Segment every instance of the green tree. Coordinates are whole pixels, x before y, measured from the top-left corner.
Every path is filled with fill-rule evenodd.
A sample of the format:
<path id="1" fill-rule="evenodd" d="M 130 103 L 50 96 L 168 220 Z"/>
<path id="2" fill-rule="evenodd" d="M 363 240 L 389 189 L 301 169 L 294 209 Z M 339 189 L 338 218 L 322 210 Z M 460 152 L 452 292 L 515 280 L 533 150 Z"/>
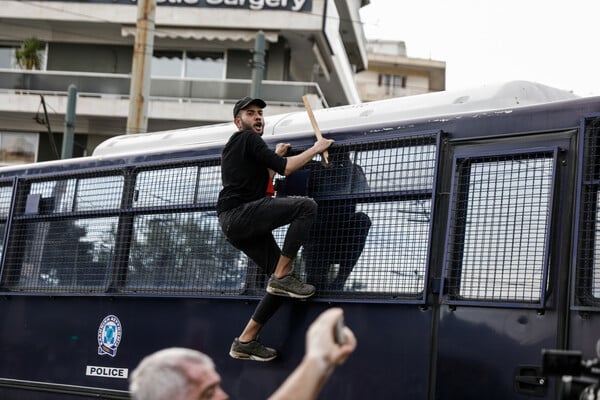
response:
<path id="1" fill-rule="evenodd" d="M 15 55 L 17 63 L 20 67 L 29 70 L 35 69 L 39 70 L 41 67 L 41 57 L 40 53 L 44 46 L 41 41 L 34 37 L 32 37 L 23 41 L 20 48 L 16 51 Z"/>

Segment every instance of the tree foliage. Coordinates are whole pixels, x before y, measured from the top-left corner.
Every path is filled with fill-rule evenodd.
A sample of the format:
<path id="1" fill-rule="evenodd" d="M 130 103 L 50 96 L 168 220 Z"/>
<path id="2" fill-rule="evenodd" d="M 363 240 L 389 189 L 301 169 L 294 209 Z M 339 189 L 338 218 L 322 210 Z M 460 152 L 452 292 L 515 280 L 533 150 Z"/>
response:
<path id="1" fill-rule="evenodd" d="M 42 42 L 35 37 L 31 37 L 23 41 L 20 48 L 16 51 L 15 55 L 17 63 L 20 67 L 28 70 L 37 69 L 37 70 L 41 69 L 41 57 L 40 53 L 44 46 Z"/>

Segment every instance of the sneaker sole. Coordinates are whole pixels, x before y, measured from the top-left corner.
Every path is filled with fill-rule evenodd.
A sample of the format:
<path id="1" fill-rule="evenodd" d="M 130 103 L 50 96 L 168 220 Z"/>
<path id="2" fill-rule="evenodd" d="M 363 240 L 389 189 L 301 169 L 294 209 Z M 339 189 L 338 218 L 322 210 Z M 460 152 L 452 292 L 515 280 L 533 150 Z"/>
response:
<path id="1" fill-rule="evenodd" d="M 271 294 L 284 297 L 288 297 L 302 299 L 308 298 L 314 295 L 315 291 L 309 294 L 303 295 L 305 294 L 300 294 L 291 292 L 281 289 L 276 288 L 269 286 L 268 285 L 266 291 Z"/>
<path id="2" fill-rule="evenodd" d="M 278 356 L 277 355 L 267 358 L 265 358 L 254 355 L 238 352 L 231 350 L 229 353 L 230 357 L 234 358 L 235 359 L 248 360 L 266 362 L 270 361 L 276 358 Z"/>

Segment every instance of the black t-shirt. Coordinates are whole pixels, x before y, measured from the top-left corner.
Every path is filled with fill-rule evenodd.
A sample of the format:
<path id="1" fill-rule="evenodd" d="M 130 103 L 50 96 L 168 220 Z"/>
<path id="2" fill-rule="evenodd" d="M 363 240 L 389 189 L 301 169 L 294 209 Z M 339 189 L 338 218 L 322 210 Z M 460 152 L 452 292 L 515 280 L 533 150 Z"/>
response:
<path id="1" fill-rule="evenodd" d="M 219 194 L 216 208 L 218 213 L 232 209 L 242 204 L 257 200 L 265 196 L 269 176 L 268 168 L 284 175 L 287 159 L 279 156 L 267 146 L 259 134 L 251 130 L 234 132 L 225 146 L 222 153 L 221 175 L 222 175 L 223 188 Z"/>

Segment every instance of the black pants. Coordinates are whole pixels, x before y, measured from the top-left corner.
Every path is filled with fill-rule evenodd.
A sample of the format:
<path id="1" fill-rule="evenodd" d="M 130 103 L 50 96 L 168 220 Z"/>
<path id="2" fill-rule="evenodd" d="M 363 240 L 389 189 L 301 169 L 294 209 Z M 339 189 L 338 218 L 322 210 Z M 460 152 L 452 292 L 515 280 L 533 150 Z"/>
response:
<path id="1" fill-rule="evenodd" d="M 354 212 L 354 207 L 348 211 L 346 207 L 335 205 L 319 205 L 319 211 L 316 223 L 312 226 L 310 239 L 304 246 L 303 254 L 306 268 L 307 281 L 316 286 L 318 291 L 341 291 L 363 251 L 371 225 L 371 219 L 363 212 Z M 338 264 L 338 271 L 334 277 L 330 277 L 330 271 L 332 264 Z"/>
<path id="2" fill-rule="evenodd" d="M 232 245 L 245 253 L 258 267 L 263 274 L 270 276 L 274 271 L 280 256 L 283 255 L 291 259 L 295 258 L 299 249 L 306 239 L 316 216 L 317 205 L 312 199 L 305 197 L 288 197 L 280 198 L 266 197 L 219 214 L 219 222 L 225 235 Z M 285 298 L 266 293 L 258 305 L 252 317 L 254 321 L 264 325 L 278 309 Z M 272 234 L 273 229 L 289 224 L 282 250 L 277 244 Z"/>

